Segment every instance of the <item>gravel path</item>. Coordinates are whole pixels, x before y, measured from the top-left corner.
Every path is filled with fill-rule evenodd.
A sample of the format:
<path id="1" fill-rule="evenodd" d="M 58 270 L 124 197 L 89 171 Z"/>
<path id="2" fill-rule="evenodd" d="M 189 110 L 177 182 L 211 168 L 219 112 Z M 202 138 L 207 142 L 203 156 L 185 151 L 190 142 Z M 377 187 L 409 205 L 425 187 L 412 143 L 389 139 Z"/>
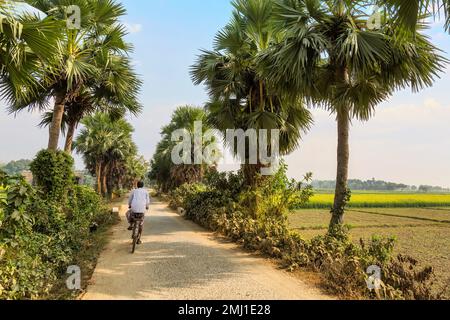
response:
<path id="1" fill-rule="evenodd" d="M 187 221 L 167 208 L 164 203 L 153 203 L 146 221 L 143 242 L 134 255 L 130 254 L 131 242 L 124 216 L 126 205 L 122 205 L 120 210 L 122 222 L 114 228 L 112 239 L 102 254 L 90 285 L 83 299 L 88 300 L 194 300 L 198 299 L 209 300 L 260 300 L 307 300 L 330 299 L 316 288 L 279 269 L 267 260 L 244 252 L 235 245 L 225 242 L 191 222 Z"/>

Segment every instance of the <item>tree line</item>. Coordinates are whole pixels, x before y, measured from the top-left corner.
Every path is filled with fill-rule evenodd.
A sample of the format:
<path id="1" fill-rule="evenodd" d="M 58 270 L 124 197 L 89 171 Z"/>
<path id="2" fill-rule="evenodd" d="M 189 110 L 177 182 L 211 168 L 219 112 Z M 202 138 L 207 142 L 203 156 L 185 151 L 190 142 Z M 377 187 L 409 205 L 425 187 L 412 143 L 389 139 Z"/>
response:
<path id="1" fill-rule="evenodd" d="M 438 186 L 432 186 L 422 185 L 416 186 L 408 185 L 400 183 L 389 182 L 381 180 L 377 180 L 373 179 L 364 181 L 357 179 L 349 179 L 348 182 L 349 188 L 352 190 L 369 191 L 391 191 L 414 192 L 450 192 L 450 189 Z M 312 185 L 315 189 L 324 190 L 331 190 L 335 188 L 336 182 L 332 180 L 326 180 L 322 181 L 318 180 L 312 181 Z"/>

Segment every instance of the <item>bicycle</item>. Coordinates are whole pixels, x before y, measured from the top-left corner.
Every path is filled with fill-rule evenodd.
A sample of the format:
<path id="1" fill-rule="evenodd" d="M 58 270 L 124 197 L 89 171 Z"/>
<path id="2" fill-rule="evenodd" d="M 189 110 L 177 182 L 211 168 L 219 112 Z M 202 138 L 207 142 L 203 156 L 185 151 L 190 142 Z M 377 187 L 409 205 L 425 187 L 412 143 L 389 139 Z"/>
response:
<path id="1" fill-rule="evenodd" d="M 132 249 L 131 253 L 134 254 L 136 246 L 142 235 L 144 218 L 145 215 L 141 213 L 137 214 L 133 214 L 132 233 L 133 244 L 132 245 Z"/>

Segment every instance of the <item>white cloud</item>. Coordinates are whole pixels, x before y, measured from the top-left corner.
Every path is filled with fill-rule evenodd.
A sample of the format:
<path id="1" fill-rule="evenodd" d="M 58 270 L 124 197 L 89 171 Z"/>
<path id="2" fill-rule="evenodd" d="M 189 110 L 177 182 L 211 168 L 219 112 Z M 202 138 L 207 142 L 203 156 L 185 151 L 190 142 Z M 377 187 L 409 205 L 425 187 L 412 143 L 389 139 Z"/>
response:
<path id="1" fill-rule="evenodd" d="M 132 65 L 137 68 L 138 67 L 142 67 L 143 65 L 142 61 L 140 60 L 132 60 Z"/>
<path id="2" fill-rule="evenodd" d="M 143 28 L 142 24 L 136 24 L 124 23 L 124 25 L 129 33 L 132 34 L 140 33 L 141 32 Z"/>
<path id="3" fill-rule="evenodd" d="M 437 41 L 439 40 L 443 40 L 447 37 L 449 36 L 447 34 L 443 32 L 440 32 L 433 35 L 433 40 Z"/>

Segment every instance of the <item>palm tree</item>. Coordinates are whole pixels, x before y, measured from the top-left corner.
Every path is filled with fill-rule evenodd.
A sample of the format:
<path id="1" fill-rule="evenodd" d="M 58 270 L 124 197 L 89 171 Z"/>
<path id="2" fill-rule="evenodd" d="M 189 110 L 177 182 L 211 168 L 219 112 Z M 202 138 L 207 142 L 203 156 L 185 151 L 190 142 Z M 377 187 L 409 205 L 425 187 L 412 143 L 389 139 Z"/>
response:
<path id="1" fill-rule="evenodd" d="M 76 129 L 82 119 L 86 116 L 99 112 L 108 113 L 112 119 L 120 119 L 128 112 L 136 116 L 141 112 L 142 106 L 138 100 L 138 96 L 142 83 L 135 73 L 132 67 L 128 57 L 114 55 L 110 55 L 106 61 L 100 61 L 97 65 L 103 65 L 100 79 L 91 79 L 86 82 L 78 96 L 66 104 L 62 121 L 61 132 L 66 136 L 65 149 L 66 153 L 72 153 L 72 144 Z M 53 112 L 48 112 L 44 114 L 41 126 L 48 126 L 52 123 L 53 117 Z"/>
<path id="2" fill-rule="evenodd" d="M 380 0 L 376 2 L 380 5 L 386 6 L 389 10 L 393 17 L 395 17 L 402 25 L 406 26 L 408 30 L 415 31 L 420 20 L 430 15 L 437 17 L 443 17 L 445 20 L 445 29 L 450 32 L 450 0 Z"/>
<path id="3" fill-rule="evenodd" d="M 415 91 L 432 85 L 439 71 L 443 69 L 445 59 L 439 55 L 439 50 L 429 42 L 428 38 L 420 33 L 407 36 L 397 36 L 403 30 L 387 22 L 380 30 L 367 30 L 368 15 L 358 1 L 284 0 L 276 3 L 275 25 L 279 28 L 285 30 L 286 37 L 284 41 L 268 49 L 260 58 L 265 74 L 280 86 L 306 98 L 309 102 L 323 106 L 336 116 L 338 131 L 337 172 L 335 200 L 332 212 L 331 228 L 343 223 L 344 210 L 349 194 L 348 186 L 349 164 L 349 132 L 352 119 L 367 121 L 373 114 L 377 105 L 388 98 L 395 90 L 410 86 Z"/>
<path id="4" fill-rule="evenodd" d="M 120 174 L 118 178 L 120 180 L 119 185 L 125 184 L 129 188 L 136 188 L 139 181 L 144 180 L 146 175 L 148 174 L 150 164 L 146 161 L 144 157 L 140 156 L 138 156 L 127 159 L 124 174 Z"/>
<path id="5" fill-rule="evenodd" d="M 306 132 L 312 123 L 312 118 L 310 112 L 304 108 L 301 99 L 291 99 L 282 91 L 275 90 L 269 80 L 258 72 L 258 55 L 266 50 L 274 43 L 279 43 L 283 33 L 276 31 L 271 23 L 272 11 L 272 2 L 261 0 L 236 0 L 232 3 L 235 8 L 231 22 L 217 34 L 213 51 L 203 51 L 191 71 L 193 82 L 197 85 L 204 83 L 209 93 L 211 101 L 206 107 L 209 114 L 209 123 L 225 135 L 227 129 L 257 129 L 276 129 L 280 130 L 280 156 L 286 155 L 292 152 L 298 147 L 302 133 Z M 258 174 L 263 165 L 259 156 L 256 165 L 250 163 L 248 144 L 245 155 L 239 154 L 236 149 L 232 147 L 232 151 L 245 163 L 242 167 L 246 180 L 246 184 L 251 187 L 256 186 L 259 179 Z M 267 145 L 270 153 L 272 149 L 272 141 L 269 137 Z"/>
<path id="6" fill-rule="evenodd" d="M 28 94 L 35 97 L 38 84 L 36 77 L 34 76 L 38 70 L 38 60 L 47 61 L 55 51 L 57 42 L 60 36 L 61 24 L 51 17 L 42 18 L 37 15 L 33 15 L 26 12 L 18 13 L 16 1 L 10 1 L 0 0 L 0 97 L 10 104 L 19 99 L 26 99 Z"/>
<path id="7" fill-rule="evenodd" d="M 177 108 L 172 115 L 171 122 L 161 130 L 162 139 L 159 143 L 151 164 L 150 178 L 157 181 L 164 193 L 185 183 L 190 183 L 201 182 L 205 174 L 210 170 L 215 169 L 215 164 L 208 163 L 196 164 L 195 159 L 196 146 L 194 142 L 195 136 L 195 122 L 202 122 L 202 132 L 198 132 L 204 135 L 210 128 L 206 122 L 206 114 L 203 109 L 189 106 L 183 106 Z M 182 129 L 189 133 L 191 141 L 190 164 L 174 164 L 172 160 L 172 152 L 178 142 L 172 141 L 172 132 Z M 202 141 L 202 153 L 206 146 L 213 147 L 216 151 L 215 141 Z M 221 155 L 216 154 L 216 159 Z"/>
<path id="8" fill-rule="evenodd" d="M 41 65 L 42 71 L 40 78 L 40 89 L 39 99 L 27 99 L 16 102 L 13 108 L 17 110 L 34 107 L 46 108 L 49 100 L 54 99 L 53 117 L 50 127 L 49 142 L 48 146 L 49 150 L 56 150 L 58 146 L 62 120 L 64 113 L 65 107 L 75 99 L 83 89 L 84 85 L 92 79 L 97 79 L 101 77 L 102 70 L 98 63 L 99 57 L 107 57 L 112 54 L 124 54 L 130 51 L 131 47 L 122 39 L 126 33 L 124 26 L 120 24 L 119 20 L 126 12 L 123 6 L 112 0 L 72 0 L 69 5 L 77 5 L 81 11 L 81 20 L 80 29 L 72 29 L 65 26 L 63 36 L 58 43 L 57 49 L 52 55 L 52 62 Z M 59 0 L 49 0 L 45 1 L 35 0 L 27 0 L 28 3 L 49 16 L 61 21 L 66 21 L 68 2 Z"/>
<path id="9" fill-rule="evenodd" d="M 87 117 L 82 121 L 84 127 L 75 141 L 74 144 L 76 152 L 83 156 L 86 167 L 97 179 L 97 189 L 99 194 L 107 195 L 112 193 L 114 187 L 119 187 L 117 182 L 119 177 L 125 175 L 127 162 L 131 158 L 136 157 L 137 152 L 137 148 L 132 139 L 133 128 L 128 122 L 123 119 L 115 120 L 111 119 L 107 114 L 101 113 L 97 113 Z M 120 171 L 120 175 L 115 174 Z"/>

